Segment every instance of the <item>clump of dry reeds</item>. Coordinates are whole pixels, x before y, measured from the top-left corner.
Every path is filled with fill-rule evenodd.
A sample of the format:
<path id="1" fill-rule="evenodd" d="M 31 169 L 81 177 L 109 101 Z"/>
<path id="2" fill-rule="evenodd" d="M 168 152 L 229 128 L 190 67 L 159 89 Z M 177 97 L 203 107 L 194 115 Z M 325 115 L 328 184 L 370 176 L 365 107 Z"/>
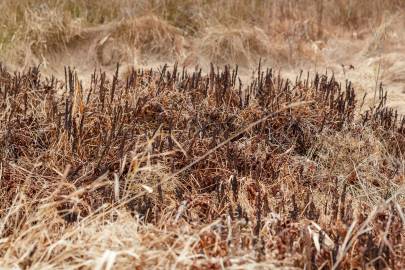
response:
<path id="1" fill-rule="evenodd" d="M 216 27 L 206 29 L 206 32 L 199 45 L 202 56 L 217 64 L 224 63 L 229 63 L 235 65 L 249 66 L 253 62 L 257 63 L 260 58 L 267 56 L 270 52 L 270 47 L 271 41 L 262 29 L 249 27 L 232 28 Z"/>
<path id="2" fill-rule="evenodd" d="M 264 69 L 260 63 L 250 84 L 244 85 L 238 76 L 238 68 L 212 66 L 207 75 L 200 70 L 193 72 L 166 65 L 157 70 L 131 70 L 125 79 L 120 78 L 119 65 L 113 76 L 94 71 L 89 84 L 83 84 L 75 70 L 66 67 L 64 81 L 42 77 L 37 66 L 23 73 L 9 73 L 3 65 L 0 69 L 1 145 L 0 185 L 1 189 L 0 236 L 0 264 L 5 267 L 28 268 L 146 268 L 151 266 L 199 269 L 229 267 L 261 267 L 265 266 L 333 269 L 355 267 L 400 269 L 404 262 L 404 118 L 385 107 L 386 93 L 380 89 L 380 104 L 356 118 L 358 100 L 350 82 L 338 83 L 333 76 L 317 74 L 313 78 L 302 72 L 294 81 L 286 80 L 271 69 Z"/>
<path id="3" fill-rule="evenodd" d="M 138 51 L 140 57 L 157 57 L 158 60 L 172 60 L 179 59 L 184 49 L 184 38 L 181 30 L 171 25 L 155 16 L 144 16 L 130 21 L 121 22 L 112 36 L 117 38 L 118 41 L 126 42 L 127 43 Z"/>

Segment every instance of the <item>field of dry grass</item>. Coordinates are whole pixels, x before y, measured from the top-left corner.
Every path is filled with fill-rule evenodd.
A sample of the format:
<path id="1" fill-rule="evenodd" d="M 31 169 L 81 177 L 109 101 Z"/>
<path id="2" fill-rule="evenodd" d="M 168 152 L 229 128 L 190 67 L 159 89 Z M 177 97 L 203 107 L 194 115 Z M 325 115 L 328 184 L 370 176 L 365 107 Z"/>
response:
<path id="1" fill-rule="evenodd" d="M 401 0 L 286 0 L 260 1 L 161 0 L 147 1 L 114 0 L 108 1 L 84 0 L 2 0 L 0 10 L 5 16 L 0 17 L 0 227 L 0 269 L 403 269 L 405 265 L 405 87 L 405 3 Z"/>
<path id="2" fill-rule="evenodd" d="M 0 8 L 6 16 L 0 17 L 0 59 L 12 68 L 20 70 L 40 64 L 45 74 L 63 77 L 63 66 L 74 66 L 88 76 L 96 67 L 112 72 L 117 62 L 129 67 L 156 67 L 177 61 L 181 65 L 192 69 L 198 66 L 206 72 L 209 68 L 209 63 L 239 65 L 241 75 L 248 76 L 261 57 L 264 65 L 279 69 L 292 78 L 301 70 L 309 70 L 313 73 L 329 70 L 341 80 L 350 79 L 359 93 L 374 92 L 376 83 L 384 82 L 389 93 L 388 104 L 405 114 L 405 34 L 403 30 L 405 26 L 405 2 L 401 0 L 273 0 L 269 1 L 257 0 L 210 1 L 206 0 L 163 0 L 145 1 L 115 0 L 109 1 L 87 0 L 2 0 Z M 366 105 L 375 105 L 374 97 L 372 93 L 366 99 Z"/>

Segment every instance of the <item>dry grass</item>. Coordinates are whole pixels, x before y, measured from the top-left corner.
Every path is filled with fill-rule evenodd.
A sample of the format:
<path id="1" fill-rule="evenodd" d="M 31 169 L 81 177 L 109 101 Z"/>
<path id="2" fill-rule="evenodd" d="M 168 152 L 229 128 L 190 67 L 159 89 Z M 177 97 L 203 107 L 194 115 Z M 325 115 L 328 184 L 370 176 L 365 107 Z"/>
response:
<path id="1" fill-rule="evenodd" d="M 118 41 L 127 42 L 129 46 L 135 48 L 138 53 L 137 57 L 157 57 L 160 61 L 168 60 L 173 61 L 180 58 L 184 47 L 184 38 L 181 31 L 177 28 L 165 22 L 154 16 L 145 16 L 132 20 L 134 21 L 126 21 L 120 24 L 115 31 L 112 36 L 115 37 Z"/>
<path id="2" fill-rule="evenodd" d="M 402 269 L 405 264 L 405 118 L 388 106 L 389 97 L 383 89 L 387 81 L 397 88 L 404 85 L 401 49 L 404 2 L 400 0 L 287 0 L 262 1 L 242 0 L 229 1 L 181 0 L 135 1 L 125 0 L 99 1 L 91 0 L 2 0 L 0 10 L 7 15 L 0 18 L 0 60 L 19 71 L 0 65 L 0 268 L 9 269 L 330 269 Z M 372 89 L 371 103 L 346 79 L 356 72 L 373 69 L 372 77 L 361 78 L 362 86 Z M 263 69 L 267 65 L 286 68 L 306 67 L 309 62 L 312 71 L 286 80 L 274 69 Z M 343 70 L 342 83 L 330 74 L 332 64 Z M 329 75 L 315 72 L 327 66 Z M 397 91 L 394 96 L 401 105 L 401 96 Z M 176 64 L 170 66 L 158 64 L 165 61 Z M 78 71 L 68 68 L 64 65 L 76 65 Z M 195 68 L 192 73 L 182 66 Z M 99 68 L 112 71 L 105 74 Z"/>
<path id="3" fill-rule="evenodd" d="M 199 45 L 200 47 L 198 51 L 201 51 L 201 56 L 206 59 L 210 59 L 214 64 L 228 63 L 233 65 L 248 66 L 253 62 L 257 63 L 261 57 L 264 57 L 268 55 L 270 50 L 270 41 L 267 35 L 261 29 L 248 27 L 234 28 L 227 28 L 215 27 L 211 29 L 207 29 L 205 34 Z"/>
<path id="4" fill-rule="evenodd" d="M 23 74 L 10 74 L 4 68 L 0 69 L 2 150 L 1 159 L 1 234 L 0 243 L 1 265 L 7 268 L 51 269 L 172 268 L 199 269 L 285 267 L 330 269 L 360 267 L 400 269 L 403 265 L 404 233 L 404 120 L 385 107 L 384 91 L 379 93 L 380 105 L 355 118 L 357 103 L 354 90 L 349 84 L 343 90 L 334 79 L 318 75 L 312 81 L 301 76 L 292 84 L 269 70 L 262 72 L 260 66 L 249 88 L 240 86 L 237 71 L 225 66 L 224 72 L 212 67 L 210 74 L 179 72 L 176 67 L 170 69 L 165 66 L 158 71 L 132 70 L 124 81 L 118 77 L 119 71 L 110 80 L 105 73 L 93 73 L 88 88 L 83 88 L 75 72 L 66 69 L 66 82 L 42 77 L 36 67 Z"/>
<path id="5" fill-rule="evenodd" d="M 147 51 L 154 60 L 164 58 L 175 59 L 180 62 L 190 59 L 189 54 L 208 56 L 207 62 L 221 61 L 228 56 L 232 58 L 241 55 L 240 63 L 247 67 L 251 67 L 257 63 L 257 58 L 265 55 L 271 63 L 294 64 L 304 61 L 313 61 L 315 56 L 311 49 L 317 44 L 323 43 L 337 35 L 341 36 L 348 32 L 355 33 L 357 38 L 363 38 L 386 21 L 391 19 L 392 14 L 404 8 L 403 1 L 397 0 L 384 1 L 380 0 L 370 2 L 363 0 L 350 1 L 342 0 L 326 1 L 322 0 L 312 1 L 305 0 L 297 1 L 248 1 L 244 0 L 228 1 L 204 1 L 176 0 L 140 1 L 116 0 L 112 1 L 74 0 L 65 1 L 31 0 L 15 1 L 7 0 L 0 2 L 0 10 L 9 15 L 0 19 L 0 52 L 8 63 L 16 62 L 17 66 L 41 63 L 55 53 L 60 53 L 60 48 L 69 47 L 70 43 L 86 33 L 87 28 L 114 23 L 109 34 L 118 37 L 115 41 L 127 40 L 127 34 L 131 34 L 132 43 L 128 44 L 129 48 L 143 51 L 151 45 Z M 179 40 L 187 40 L 186 48 L 181 47 Z M 281 48 L 286 48 L 278 58 Z M 242 52 L 245 48 L 249 52 Z"/>

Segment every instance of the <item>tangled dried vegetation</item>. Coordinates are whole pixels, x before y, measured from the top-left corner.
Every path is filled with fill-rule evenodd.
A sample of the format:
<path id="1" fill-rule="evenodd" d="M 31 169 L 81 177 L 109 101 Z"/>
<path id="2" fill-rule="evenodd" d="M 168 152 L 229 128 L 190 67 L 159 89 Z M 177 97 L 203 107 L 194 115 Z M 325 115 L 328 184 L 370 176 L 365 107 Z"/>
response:
<path id="1" fill-rule="evenodd" d="M 94 72 L 88 85 L 84 87 L 76 72 L 67 67 L 64 81 L 41 77 L 38 67 L 21 74 L 8 72 L 3 65 L 0 69 L 1 142 L 0 188 L 0 265 L 20 269 L 81 269 L 85 268 L 108 269 L 114 268 L 137 269 L 153 267 L 162 268 L 213 269 L 227 268 L 298 268 L 315 269 L 382 268 L 401 269 L 405 262 L 404 205 L 404 183 L 405 119 L 385 106 L 386 93 L 380 88 L 379 105 L 359 115 L 361 103 L 349 81 L 342 85 L 330 74 L 316 74 L 313 79 L 307 74 L 300 74 L 295 81 L 286 80 L 271 69 L 264 70 L 259 64 L 249 84 L 243 85 L 238 76 L 238 69 L 227 66 L 222 70 L 213 66 L 206 76 L 199 70 L 192 73 L 173 67 L 165 66 L 158 70 L 130 70 L 123 79 L 118 67 L 111 79 L 103 72 Z"/>
<path id="2" fill-rule="evenodd" d="M 216 64 L 237 64 L 242 68 L 253 68 L 260 57 L 266 60 L 268 64 L 274 66 L 293 67 L 311 63 L 326 64 L 333 59 L 325 55 L 324 48 L 332 48 L 336 38 L 364 41 L 367 45 L 367 54 L 372 54 L 382 46 L 384 35 L 394 42 L 401 42 L 401 32 L 396 30 L 403 28 L 403 21 L 401 17 L 405 9 L 405 2 L 401 0 L 298 0 L 274 0 L 270 1 L 256 0 L 219 0 L 215 1 L 197 0 L 111 0 L 107 1 L 93 0 L 68 0 L 64 1 L 46 0 L 1 0 L 0 11 L 8 16 L 0 16 L 0 61 L 6 61 L 9 65 L 14 64 L 15 68 L 27 68 L 40 63 L 44 65 L 43 72 L 53 73 L 63 68 L 60 63 L 93 69 L 95 63 L 106 69 L 112 67 L 117 62 L 133 64 L 134 61 L 143 66 L 177 61 L 187 66 L 203 65 L 205 69 L 211 61 Z M 88 48 L 102 40 L 102 53 L 95 54 Z M 382 29 L 381 34 L 374 33 L 377 28 Z M 66 63 L 73 58 L 76 62 Z"/>

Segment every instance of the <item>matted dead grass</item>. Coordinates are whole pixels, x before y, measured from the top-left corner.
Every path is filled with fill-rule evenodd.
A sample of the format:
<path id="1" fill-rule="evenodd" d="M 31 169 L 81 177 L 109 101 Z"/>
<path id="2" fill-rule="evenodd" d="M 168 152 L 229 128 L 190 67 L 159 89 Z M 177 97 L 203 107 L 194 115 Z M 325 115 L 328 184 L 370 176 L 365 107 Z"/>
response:
<path id="1" fill-rule="evenodd" d="M 65 70 L 65 81 L 42 77 L 38 69 L 33 68 L 24 73 L 9 73 L 3 66 L 0 70 L 1 141 L 0 186 L 0 265 L 5 268 L 24 269 L 144 269 L 154 267 L 163 269 L 280 268 L 332 269 L 353 267 L 401 269 L 404 264 L 404 181 L 405 119 L 386 107 L 386 94 L 381 88 L 378 94 L 378 105 L 357 116 L 359 103 L 352 85 L 341 86 L 333 77 L 318 74 L 312 79 L 301 73 L 293 83 L 270 70 L 256 69 L 251 84 L 243 86 L 238 78 L 238 71 L 227 66 L 222 70 L 213 66 L 207 75 L 179 70 L 175 67 L 162 66 L 159 70 L 131 70 L 123 80 L 118 71 L 112 76 L 96 71 L 84 88 L 78 74 L 69 68 Z"/>
<path id="2" fill-rule="evenodd" d="M 115 0 L 111 1 L 75 0 L 64 1 L 34 0 L 13 1 L 5 0 L 0 3 L 0 11 L 8 15 L 0 18 L 0 58 L 19 71 L 41 64 L 44 73 L 62 78 L 60 71 L 64 65 L 75 66 L 88 75 L 97 67 L 112 71 L 117 62 L 133 67 L 156 67 L 166 62 L 177 62 L 186 67 L 208 69 L 211 62 L 218 64 L 239 64 L 240 71 L 247 77 L 260 58 L 268 65 L 296 74 L 301 69 L 317 72 L 327 69 L 335 73 L 341 80 L 350 79 L 355 83 L 358 90 L 369 93 L 366 104 L 371 104 L 375 101 L 369 98 L 380 81 L 385 83 L 390 94 L 389 104 L 404 114 L 404 87 L 402 66 L 404 49 L 404 2 L 399 0 L 382 1 L 349 0 L 251 1 L 244 0 L 228 1 L 197 1 L 183 0 L 141 1 Z M 397 63 L 391 68 L 383 64 L 394 56 Z"/>
<path id="3" fill-rule="evenodd" d="M 157 61 L 168 61 L 189 62 L 193 65 L 215 61 L 220 64 L 237 62 L 243 67 L 252 68 L 260 57 L 268 58 L 270 63 L 297 65 L 303 63 L 318 63 L 319 58 L 314 51 L 320 50 L 327 45 L 328 40 L 338 37 L 352 36 L 355 40 L 362 40 L 372 35 L 375 29 L 382 28 L 405 8 L 402 1 L 395 0 L 370 2 L 362 0 L 350 1 L 343 0 L 323 1 L 248 1 L 244 0 L 228 1 L 200 1 L 179 0 L 151 1 L 130 1 L 126 0 L 98 1 L 71 0 L 67 1 L 33 0 L 13 1 L 7 0 L 0 2 L 0 9 L 5 15 L 0 20 L 0 57 L 10 63 L 16 63 L 17 68 L 42 63 L 59 66 L 53 55 L 56 53 L 63 54 L 62 49 L 85 37 L 92 28 L 105 28 L 92 38 L 96 41 L 108 36 L 114 37 L 113 46 L 119 47 L 110 54 L 116 54 L 116 50 L 122 51 L 122 57 L 109 56 L 103 57 L 133 64 L 133 57 L 140 58 L 135 61 L 144 64 L 152 64 Z M 94 67 L 94 62 L 99 63 L 103 66 L 114 65 L 117 61 L 101 60 L 95 57 L 80 65 Z M 367 46 L 372 49 L 381 45 L 381 39 L 375 39 L 374 43 Z M 88 50 L 88 42 L 75 50 Z M 74 57 L 75 53 L 70 53 L 69 57 Z"/>
<path id="4" fill-rule="evenodd" d="M 167 60 L 173 61 L 180 58 L 184 52 L 185 40 L 182 31 L 155 16 L 145 16 L 121 23 L 113 31 L 112 37 L 115 37 L 118 42 L 125 42 L 137 51 L 137 57 L 147 58 L 148 57 L 156 57 L 156 60 L 164 61 Z"/>
<path id="5" fill-rule="evenodd" d="M 216 64 L 227 63 L 234 65 L 247 66 L 254 62 L 257 63 L 259 59 L 269 55 L 271 46 L 270 47 L 271 41 L 262 29 L 247 27 L 234 28 L 218 27 L 213 27 L 205 30 L 206 32 L 199 44 L 199 50 L 202 58 L 207 60 Z"/>
<path id="6" fill-rule="evenodd" d="M 0 6 L 0 48 L 0 57 L 11 69 L 0 67 L 0 268 L 9 269 L 330 269 L 404 269 L 405 180 L 404 95 L 404 0 L 316 0 L 235 1 L 175 0 L 140 1 L 120 0 L 103 1 L 93 0 L 2 0 Z M 294 75 L 288 80 L 280 75 L 280 68 Z M 166 61 L 177 64 L 170 66 L 159 64 Z M 276 69 L 262 69 L 266 64 Z M 311 72 L 298 72 L 308 68 Z"/>

